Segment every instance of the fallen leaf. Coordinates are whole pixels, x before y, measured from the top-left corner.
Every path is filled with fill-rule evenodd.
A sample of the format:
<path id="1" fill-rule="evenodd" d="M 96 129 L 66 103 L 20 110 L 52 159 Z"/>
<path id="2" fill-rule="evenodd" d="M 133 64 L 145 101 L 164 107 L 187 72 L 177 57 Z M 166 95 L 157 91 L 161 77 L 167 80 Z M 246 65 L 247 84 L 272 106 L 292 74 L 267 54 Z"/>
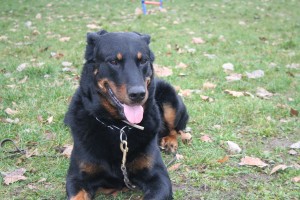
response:
<path id="1" fill-rule="evenodd" d="M 188 67 L 185 63 L 180 62 L 176 67 L 179 68 L 184 69 Z"/>
<path id="2" fill-rule="evenodd" d="M 50 116 L 47 120 L 47 121 L 50 125 L 53 121 L 53 116 Z"/>
<path id="3" fill-rule="evenodd" d="M 203 101 L 212 102 L 214 101 L 214 99 L 208 96 L 202 95 L 200 95 L 200 97 Z"/>
<path id="4" fill-rule="evenodd" d="M 92 29 L 96 29 L 97 30 L 101 29 L 101 27 L 95 24 L 89 24 L 88 23 L 87 28 Z"/>
<path id="5" fill-rule="evenodd" d="M 181 165 L 181 163 L 177 163 L 173 165 L 168 168 L 168 171 L 174 171 L 178 169 Z"/>
<path id="6" fill-rule="evenodd" d="M 172 69 L 171 69 L 167 67 L 163 66 L 154 65 L 154 70 L 156 75 L 160 77 L 165 77 L 169 76 L 173 74 Z"/>
<path id="7" fill-rule="evenodd" d="M 231 95 L 235 97 L 238 97 L 245 96 L 244 93 L 244 92 L 233 91 L 229 90 L 225 90 L 224 92 Z"/>
<path id="8" fill-rule="evenodd" d="M 285 165 L 280 164 L 282 165 L 278 165 L 273 168 L 270 173 L 270 175 L 271 175 L 276 172 L 280 170 L 284 170 L 289 167 Z"/>
<path id="9" fill-rule="evenodd" d="M 8 115 L 14 115 L 18 113 L 18 111 L 14 110 L 13 110 L 10 108 L 6 108 L 5 111 Z"/>
<path id="10" fill-rule="evenodd" d="M 26 68 L 27 68 L 28 63 L 24 63 L 20 64 L 17 68 L 17 71 L 21 72 L 22 71 Z"/>
<path id="11" fill-rule="evenodd" d="M 65 148 L 63 152 L 62 151 L 62 155 L 63 155 L 68 158 L 70 158 L 73 148 L 73 145 L 64 145 L 64 149 Z"/>
<path id="12" fill-rule="evenodd" d="M 23 84 L 28 80 L 28 76 L 26 76 L 18 82 L 19 84 Z"/>
<path id="13" fill-rule="evenodd" d="M 41 19 L 42 18 L 42 14 L 40 13 L 36 13 L 38 14 L 34 17 L 37 19 Z"/>
<path id="14" fill-rule="evenodd" d="M 38 122 L 43 123 L 43 117 L 40 115 L 38 115 L 37 118 Z"/>
<path id="15" fill-rule="evenodd" d="M 70 62 L 65 61 L 63 62 L 62 63 L 63 68 L 64 67 L 68 67 L 72 66 L 72 63 Z"/>
<path id="16" fill-rule="evenodd" d="M 261 98 L 264 99 L 268 99 L 273 96 L 273 93 L 270 92 L 263 88 L 259 87 L 258 87 L 256 91 L 256 95 Z"/>
<path id="17" fill-rule="evenodd" d="M 300 68 L 300 64 L 298 63 L 294 63 L 286 65 L 286 68 L 297 69 L 299 69 Z"/>
<path id="18" fill-rule="evenodd" d="M 258 158 L 246 156 L 243 158 L 242 158 L 240 163 L 239 164 L 239 165 L 243 165 L 256 166 L 262 168 L 266 166 L 267 166 L 269 165 L 265 163 Z"/>
<path id="19" fill-rule="evenodd" d="M 222 163 L 227 162 L 229 160 L 229 156 L 228 155 L 224 156 L 221 160 L 220 158 L 217 162 Z"/>
<path id="20" fill-rule="evenodd" d="M 26 180 L 27 179 L 24 175 L 24 174 L 26 171 L 26 169 L 24 168 L 20 168 L 8 173 L 2 173 L 4 176 L 4 182 L 7 186 L 8 185 L 15 182 L 22 180 Z"/>
<path id="21" fill-rule="evenodd" d="M 296 151 L 292 149 L 293 150 L 290 150 L 287 152 L 291 155 L 297 155 L 298 154 L 297 151 Z"/>
<path id="22" fill-rule="evenodd" d="M 46 130 L 44 133 L 45 137 L 47 140 L 51 140 L 55 139 L 55 134 L 50 131 Z"/>
<path id="23" fill-rule="evenodd" d="M 212 139 L 209 137 L 211 136 L 209 136 L 205 134 L 206 135 L 203 135 L 200 137 L 201 141 L 206 142 L 212 142 Z"/>
<path id="24" fill-rule="evenodd" d="M 32 150 L 27 150 L 26 152 L 26 156 L 25 154 L 26 158 L 28 158 L 39 155 L 38 150 L 36 149 Z"/>
<path id="25" fill-rule="evenodd" d="M 212 54 L 204 53 L 203 55 L 208 58 L 211 59 L 215 59 L 218 57 L 214 54 Z"/>
<path id="26" fill-rule="evenodd" d="M 299 114 L 300 113 L 296 110 L 292 108 L 290 110 L 290 116 L 291 116 L 294 117 L 292 116 L 297 117 Z"/>
<path id="27" fill-rule="evenodd" d="M 185 157 L 184 156 L 180 154 L 176 154 L 175 157 L 176 155 L 176 160 L 181 160 Z"/>
<path id="28" fill-rule="evenodd" d="M 264 71 L 262 70 L 256 70 L 250 73 L 246 72 L 246 76 L 251 79 L 253 79 L 260 78 L 264 76 Z"/>
<path id="29" fill-rule="evenodd" d="M 231 63 L 224 63 L 222 66 L 222 68 L 226 71 L 234 71 L 234 65 Z"/>
<path id="30" fill-rule="evenodd" d="M 300 149 L 300 141 L 299 141 L 295 143 L 290 146 L 290 148 L 295 149 Z"/>
<path id="31" fill-rule="evenodd" d="M 181 139 L 184 144 L 188 144 L 192 139 L 192 135 L 190 133 L 186 132 L 180 130 L 179 133 L 181 135 Z"/>
<path id="32" fill-rule="evenodd" d="M 210 82 L 207 82 L 203 83 L 203 89 L 215 89 L 216 88 L 216 84 L 214 84 Z"/>
<path id="33" fill-rule="evenodd" d="M 9 118 L 5 119 L 4 118 L 4 122 L 8 123 L 12 123 L 16 124 L 20 122 L 21 121 L 17 118 L 13 119 Z"/>
<path id="34" fill-rule="evenodd" d="M 55 59 L 59 59 L 65 56 L 63 55 L 65 54 L 60 53 L 52 52 L 50 53 L 50 57 L 57 58 Z"/>
<path id="35" fill-rule="evenodd" d="M 184 89 L 186 90 L 181 90 L 179 93 L 180 96 L 185 97 L 190 97 L 192 94 L 192 90 L 188 89 Z"/>
<path id="36" fill-rule="evenodd" d="M 70 37 L 61 37 L 59 40 L 59 41 L 64 42 L 66 42 L 70 40 Z"/>
<path id="37" fill-rule="evenodd" d="M 228 147 L 229 152 L 234 153 L 239 153 L 243 150 L 239 147 L 239 145 L 231 141 L 227 141 Z"/>
<path id="38" fill-rule="evenodd" d="M 299 176 L 292 178 L 292 181 L 296 183 L 300 182 L 300 176 Z"/>
<path id="39" fill-rule="evenodd" d="M 242 79 L 242 74 L 234 73 L 230 74 L 230 75 L 226 77 L 226 79 L 228 82 L 237 81 L 238 81 Z"/>
<path id="40" fill-rule="evenodd" d="M 206 42 L 200 37 L 193 37 L 192 39 L 192 43 L 197 44 L 203 44 Z"/>
<path id="41" fill-rule="evenodd" d="M 138 16 L 142 15 L 143 13 L 142 9 L 138 7 L 135 9 L 135 15 Z"/>

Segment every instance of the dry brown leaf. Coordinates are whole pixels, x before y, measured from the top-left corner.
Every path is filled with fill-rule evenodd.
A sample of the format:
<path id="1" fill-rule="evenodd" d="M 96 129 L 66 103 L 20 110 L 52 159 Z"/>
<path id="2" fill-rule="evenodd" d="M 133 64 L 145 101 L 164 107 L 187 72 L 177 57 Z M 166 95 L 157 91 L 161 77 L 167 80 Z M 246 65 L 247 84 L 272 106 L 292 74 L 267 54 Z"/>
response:
<path id="1" fill-rule="evenodd" d="M 64 145 L 64 149 L 65 148 L 63 152 L 62 151 L 62 155 L 63 155 L 68 158 L 70 158 L 73 148 L 73 145 Z"/>
<path id="2" fill-rule="evenodd" d="M 101 27 L 95 24 L 89 24 L 88 23 L 87 28 L 92 29 L 94 29 L 99 30 Z"/>
<path id="3" fill-rule="evenodd" d="M 290 148 L 295 149 L 300 149 L 300 141 L 299 141 L 295 143 L 294 142 L 291 146 L 290 144 Z"/>
<path id="4" fill-rule="evenodd" d="M 188 67 L 185 63 L 180 62 L 176 67 L 179 68 L 184 69 Z"/>
<path id="5" fill-rule="evenodd" d="M 155 73 L 158 77 L 165 77 L 169 76 L 173 74 L 172 69 L 168 68 L 169 67 L 162 66 L 154 65 L 154 69 Z"/>
<path id="6" fill-rule="evenodd" d="M 181 160 L 185 157 L 184 156 L 180 154 L 176 154 L 175 157 L 176 155 L 176 160 Z"/>
<path id="7" fill-rule="evenodd" d="M 197 44 L 203 44 L 206 42 L 200 37 L 193 37 L 192 39 L 192 43 Z"/>
<path id="8" fill-rule="evenodd" d="M 142 9 L 138 7 L 135 9 L 135 15 L 138 16 L 142 15 L 143 13 Z"/>
<path id="9" fill-rule="evenodd" d="M 228 155 L 224 156 L 221 160 L 220 158 L 217 162 L 222 163 L 227 162 L 229 160 L 229 156 Z"/>
<path id="10" fill-rule="evenodd" d="M 231 95 L 235 97 L 238 97 L 245 96 L 244 93 L 244 92 L 233 91 L 229 90 L 225 90 L 224 92 Z"/>
<path id="11" fill-rule="evenodd" d="M 26 152 L 26 156 L 25 154 L 26 158 L 28 158 L 39 155 L 38 150 L 36 149 L 32 150 L 27 150 Z"/>
<path id="12" fill-rule="evenodd" d="M 204 135 L 200 137 L 201 141 L 206 142 L 212 142 L 212 140 L 209 135 L 205 135 L 207 134 Z"/>
<path id="13" fill-rule="evenodd" d="M 289 167 L 285 165 L 280 164 L 282 165 L 278 165 L 273 168 L 270 173 L 270 175 L 271 175 L 276 172 L 280 170 L 284 170 Z"/>
<path id="14" fill-rule="evenodd" d="M 202 95 L 200 95 L 200 97 L 203 101 L 212 102 L 214 101 L 214 99 L 208 96 Z"/>
<path id="15" fill-rule="evenodd" d="M 264 76 L 264 71 L 262 70 L 256 70 L 250 73 L 246 72 L 246 76 L 251 79 L 253 79 L 260 78 Z"/>
<path id="16" fill-rule="evenodd" d="M 10 108 L 6 108 L 5 111 L 8 115 L 14 115 L 18 113 L 18 111 L 14 110 L 13 110 Z"/>
<path id="17" fill-rule="evenodd" d="M 300 182 L 300 176 L 299 176 L 292 178 L 292 181 L 296 183 Z"/>
<path id="18" fill-rule="evenodd" d="M 238 81 L 242 79 L 242 74 L 234 73 L 230 74 L 230 75 L 226 77 L 226 79 L 228 82 L 237 81 Z"/>
<path id="19" fill-rule="evenodd" d="M 21 72 L 22 71 L 26 68 L 27 68 L 28 64 L 28 63 L 24 63 L 20 64 L 17 68 L 17 71 Z"/>
<path id="20" fill-rule="evenodd" d="M 26 169 L 24 168 L 20 168 L 8 173 L 3 173 L 4 177 L 4 182 L 7 186 L 8 185 L 15 182 L 22 180 L 26 180 L 27 179 L 24 175 L 24 174 L 26 171 Z"/>
<path id="21" fill-rule="evenodd" d="M 239 153 L 243 150 L 239 147 L 239 145 L 231 141 L 227 141 L 228 147 L 229 152 L 234 153 Z"/>
<path id="22" fill-rule="evenodd" d="M 292 108 L 290 110 L 290 116 L 295 117 L 297 117 L 299 114 L 300 113 L 296 110 Z"/>
<path id="23" fill-rule="evenodd" d="M 47 121 L 50 125 L 53 121 L 53 116 L 50 116 L 47 120 Z"/>
<path id="24" fill-rule="evenodd" d="M 179 93 L 180 96 L 185 97 L 190 97 L 192 94 L 192 90 L 188 89 L 184 89 L 186 90 L 181 90 Z"/>
<path id="25" fill-rule="evenodd" d="M 234 71 L 234 65 L 231 63 L 225 63 L 222 65 L 222 69 L 223 68 L 225 72 L 230 72 Z"/>
<path id="26" fill-rule="evenodd" d="M 22 84 L 24 84 L 26 81 L 27 83 L 28 77 L 29 76 L 26 76 L 17 83 Z"/>
<path id="27" fill-rule="evenodd" d="M 273 96 L 273 93 L 270 92 L 263 88 L 259 87 L 258 87 L 256 91 L 256 95 L 261 98 L 266 99 L 268 99 Z"/>
<path id="28" fill-rule="evenodd" d="M 254 166 L 261 167 L 261 168 L 269 165 L 265 163 L 261 160 L 261 159 L 253 157 L 245 156 L 246 157 L 242 158 L 240 163 L 238 164 L 241 165 L 245 165 Z"/>
<path id="29" fill-rule="evenodd" d="M 70 40 L 70 37 L 61 37 L 59 40 L 59 41 L 64 42 L 66 42 Z"/>
<path id="30" fill-rule="evenodd" d="M 174 171 L 178 169 L 181 165 L 181 163 L 177 163 L 173 165 L 168 168 L 168 171 Z"/>
<path id="31" fill-rule="evenodd" d="M 215 89 L 216 88 L 216 84 L 214 84 L 210 82 L 207 82 L 203 83 L 203 89 Z"/>
<path id="32" fill-rule="evenodd" d="M 180 130 L 179 133 L 181 136 L 182 142 L 186 144 L 188 144 L 192 139 L 192 135 L 190 133 L 186 132 Z"/>
<path id="33" fill-rule="evenodd" d="M 293 150 L 290 150 L 287 152 L 291 155 L 297 155 L 298 154 L 297 151 L 296 151 L 292 149 Z"/>

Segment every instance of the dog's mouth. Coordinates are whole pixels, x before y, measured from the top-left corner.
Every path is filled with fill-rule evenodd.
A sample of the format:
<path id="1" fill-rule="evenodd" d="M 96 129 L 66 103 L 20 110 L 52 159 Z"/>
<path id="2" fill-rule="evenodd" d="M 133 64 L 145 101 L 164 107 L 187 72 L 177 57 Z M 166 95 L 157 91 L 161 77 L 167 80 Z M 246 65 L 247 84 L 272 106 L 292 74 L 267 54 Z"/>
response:
<path id="1" fill-rule="evenodd" d="M 142 105 L 128 105 L 124 103 L 121 103 L 114 93 L 112 89 L 107 84 L 106 87 L 107 92 L 110 99 L 114 105 L 117 109 L 121 117 L 129 122 L 133 124 L 137 124 L 141 122 L 143 118 L 143 116 L 144 110 Z"/>

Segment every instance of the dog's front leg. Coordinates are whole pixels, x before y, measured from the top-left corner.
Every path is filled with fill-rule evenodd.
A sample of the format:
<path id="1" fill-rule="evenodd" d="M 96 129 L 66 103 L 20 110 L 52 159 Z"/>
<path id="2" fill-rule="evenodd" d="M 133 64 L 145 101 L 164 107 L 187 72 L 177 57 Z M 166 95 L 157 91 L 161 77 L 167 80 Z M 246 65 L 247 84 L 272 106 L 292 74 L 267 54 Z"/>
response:
<path id="1" fill-rule="evenodd" d="M 172 192 L 172 188 L 170 180 L 168 176 L 162 173 L 158 173 L 152 177 L 145 185 L 145 187 L 143 187 L 144 196 L 144 200 L 172 200 L 173 198 Z"/>

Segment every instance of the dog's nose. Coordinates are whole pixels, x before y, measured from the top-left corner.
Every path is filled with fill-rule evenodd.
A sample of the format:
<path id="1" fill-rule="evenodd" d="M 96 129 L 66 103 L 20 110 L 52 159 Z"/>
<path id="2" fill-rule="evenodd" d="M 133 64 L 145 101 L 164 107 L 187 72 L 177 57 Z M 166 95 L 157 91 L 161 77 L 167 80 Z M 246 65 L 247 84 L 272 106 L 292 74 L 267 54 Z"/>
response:
<path id="1" fill-rule="evenodd" d="M 145 88 L 142 86 L 132 86 L 134 87 L 130 87 L 128 90 L 128 95 L 131 101 L 135 102 L 139 102 L 143 100 L 145 97 L 146 91 L 145 93 Z"/>

